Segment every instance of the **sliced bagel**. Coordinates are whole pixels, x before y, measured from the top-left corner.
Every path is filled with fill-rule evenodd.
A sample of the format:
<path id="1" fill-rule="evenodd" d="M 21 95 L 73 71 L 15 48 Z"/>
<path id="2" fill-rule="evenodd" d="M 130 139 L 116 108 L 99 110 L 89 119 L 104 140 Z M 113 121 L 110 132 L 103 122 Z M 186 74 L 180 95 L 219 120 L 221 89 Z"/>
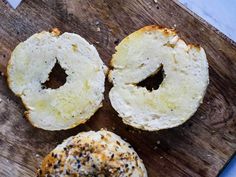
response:
<path id="1" fill-rule="evenodd" d="M 38 172 L 38 177 L 55 176 L 73 176 L 77 177 L 94 176 L 106 176 L 119 177 L 123 176 L 138 177 L 146 177 L 147 173 L 144 165 L 142 161 L 137 154 L 129 144 L 124 141 L 117 135 L 108 131 L 102 130 L 97 132 L 92 131 L 79 133 L 75 136 L 66 139 L 63 143 L 59 145 L 45 157 L 42 163 L 41 167 Z"/>
<path id="2" fill-rule="evenodd" d="M 178 36 L 174 30 L 155 26 L 147 26 L 125 37 L 116 48 L 116 53 L 112 56 L 111 64 L 114 69 L 109 72 L 109 80 L 114 84 L 109 94 L 110 101 L 113 107 L 119 114 L 125 123 L 140 129 L 152 131 L 174 127 L 183 123 L 192 116 L 199 106 L 202 101 L 209 81 L 208 64 L 205 52 L 200 46 L 188 45 L 182 40 Z M 157 72 L 162 65 L 165 74 L 164 79 L 157 90 L 150 91 L 143 87 L 138 87 L 137 84 Z"/>
<path id="3" fill-rule="evenodd" d="M 72 128 L 84 122 L 90 118 L 102 104 L 104 88 L 105 74 L 106 68 L 99 56 L 97 50 L 84 39 L 77 34 L 69 33 L 65 33 L 59 36 L 57 32 L 50 33 L 45 31 L 40 33 L 35 34 L 28 39 L 17 46 L 12 53 L 7 69 L 9 86 L 13 92 L 21 98 L 27 110 L 26 112 L 26 116 L 32 124 L 36 127 L 48 130 L 59 130 Z M 67 75 L 65 84 L 57 89 L 43 88 L 42 84 L 46 82 L 49 78 L 49 74 L 56 63 L 58 63 L 65 71 Z"/>

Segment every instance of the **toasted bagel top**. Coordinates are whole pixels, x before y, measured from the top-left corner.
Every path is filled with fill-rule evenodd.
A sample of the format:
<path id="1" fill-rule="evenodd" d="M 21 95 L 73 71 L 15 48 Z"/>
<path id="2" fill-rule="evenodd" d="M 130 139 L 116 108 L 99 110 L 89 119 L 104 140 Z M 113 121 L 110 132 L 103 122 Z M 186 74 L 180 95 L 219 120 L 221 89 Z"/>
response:
<path id="1" fill-rule="evenodd" d="M 112 105 L 122 118 L 124 123 L 128 124 L 137 128 L 152 131 L 174 127 L 180 125 L 192 116 L 202 101 L 209 81 L 208 66 L 206 55 L 202 47 L 195 45 L 188 45 L 182 40 L 179 37 L 174 30 L 155 26 L 147 26 L 124 38 L 116 48 L 116 52 L 113 56 L 111 62 L 113 69 L 109 73 L 109 80 L 114 84 L 109 95 Z M 155 74 L 160 68 L 162 65 L 165 72 L 164 79 L 157 90 L 150 91 L 143 87 L 138 87 L 137 84 L 151 75 Z"/>
<path id="2" fill-rule="evenodd" d="M 12 53 L 7 69 L 9 86 L 16 95 L 20 96 L 27 109 L 26 116 L 33 125 L 40 128 L 48 130 L 57 130 L 73 128 L 79 124 L 84 122 L 91 117 L 100 106 L 103 98 L 105 74 L 106 68 L 101 60 L 97 51 L 94 46 L 90 45 L 85 39 L 76 34 L 70 33 L 65 33 L 60 35 L 43 31 L 43 32 L 35 34 L 28 39 L 17 46 Z M 43 88 L 42 84 L 49 79 L 49 74 L 57 61 L 67 74 L 67 75 L 65 84 L 56 89 L 47 88 Z"/>

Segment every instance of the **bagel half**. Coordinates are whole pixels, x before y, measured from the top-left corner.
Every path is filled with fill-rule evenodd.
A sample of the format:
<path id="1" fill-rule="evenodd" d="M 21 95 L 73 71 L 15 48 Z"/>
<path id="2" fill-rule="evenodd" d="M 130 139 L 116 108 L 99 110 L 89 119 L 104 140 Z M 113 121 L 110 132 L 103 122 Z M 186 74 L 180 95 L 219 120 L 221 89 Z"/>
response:
<path id="1" fill-rule="evenodd" d="M 13 51 L 7 68 L 8 80 L 9 86 L 13 92 L 21 98 L 27 110 L 25 114 L 31 123 L 36 127 L 48 130 L 59 130 L 72 128 L 84 122 L 90 118 L 102 104 L 103 97 L 105 76 L 106 68 L 99 56 L 97 51 L 94 46 L 89 44 L 85 39 L 76 34 L 70 33 L 66 33 L 59 35 L 57 30 L 51 33 L 43 31 L 43 32 L 35 34 L 25 41 L 19 44 Z M 66 83 L 57 89 L 45 88 L 41 85 L 49 79 L 49 74 L 56 63 L 57 61 L 67 74 Z"/>
<path id="2" fill-rule="evenodd" d="M 205 52 L 200 46 L 192 45 L 188 45 L 182 40 L 178 36 L 174 30 L 155 26 L 147 26 L 124 38 L 116 48 L 116 52 L 113 56 L 111 62 L 113 69 L 109 73 L 109 80 L 114 84 L 109 93 L 109 97 L 112 105 L 122 119 L 124 123 L 140 129 L 152 131 L 174 127 L 183 123 L 193 115 L 202 101 L 209 81 L 208 64 Z M 164 79 L 157 90 L 150 91 L 143 87 L 138 87 L 137 84 L 157 72 L 162 65 L 165 73 Z"/>
<path id="3" fill-rule="evenodd" d="M 147 177 L 147 173 L 144 165 L 142 161 L 137 154 L 129 144 L 124 141 L 117 135 L 108 131 L 103 130 L 96 132 L 92 131 L 79 133 L 75 136 L 66 139 L 63 143 L 59 145 L 45 157 L 42 163 L 41 167 L 38 171 L 38 177 L 55 176 L 71 176 L 78 177 L 93 176 L 106 177 L 104 176 L 121 177 L 127 176 L 134 177 Z"/>

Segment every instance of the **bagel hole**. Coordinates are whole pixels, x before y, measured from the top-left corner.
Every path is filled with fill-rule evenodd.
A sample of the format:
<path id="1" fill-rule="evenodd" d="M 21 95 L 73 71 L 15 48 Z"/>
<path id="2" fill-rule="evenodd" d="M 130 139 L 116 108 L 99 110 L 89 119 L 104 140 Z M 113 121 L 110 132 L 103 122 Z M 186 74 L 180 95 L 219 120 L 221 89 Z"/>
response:
<path id="1" fill-rule="evenodd" d="M 137 84 L 137 86 L 141 87 L 145 87 L 146 89 L 150 91 L 155 90 L 157 90 L 165 77 L 165 74 L 162 63 L 160 66 L 161 67 L 159 67 L 157 72 L 154 72 L 156 73 L 148 77 L 142 81 Z"/>
<path id="2" fill-rule="evenodd" d="M 62 86 L 66 83 L 66 79 L 68 75 L 67 75 L 65 71 L 61 66 L 57 60 L 49 75 L 49 79 L 45 82 L 41 84 L 43 89 L 49 89 L 47 88 L 56 89 Z"/>

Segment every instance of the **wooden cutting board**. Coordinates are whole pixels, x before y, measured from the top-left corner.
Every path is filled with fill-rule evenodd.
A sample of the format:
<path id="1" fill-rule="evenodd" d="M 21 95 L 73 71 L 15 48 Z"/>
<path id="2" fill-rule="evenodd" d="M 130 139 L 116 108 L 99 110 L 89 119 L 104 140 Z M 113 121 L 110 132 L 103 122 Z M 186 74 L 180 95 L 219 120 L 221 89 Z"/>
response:
<path id="1" fill-rule="evenodd" d="M 74 32 L 82 36 L 96 46 L 102 59 L 108 65 L 116 44 L 128 34 L 146 25 L 157 24 L 168 27 L 174 27 L 179 31 L 179 35 L 187 42 L 201 44 L 206 51 L 209 63 L 210 81 L 204 101 L 193 117 L 183 125 L 176 128 L 154 132 L 139 131 L 123 124 L 121 120 L 111 106 L 107 95 L 111 86 L 107 81 L 104 105 L 87 123 L 70 130 L 53 132 L 41 130 L 33 127 L 23 116 L 25 110 L 20 100 L 9 89 L 4 75 L 0 77 L 0 166 L 0 176 L 35 176 L 35 172 L 44 156 L 64 139 L 81 131 L 94 130 L 105 128 L 114 132 L 126 139 L 133 146 L 144 162 L 150 177 L 183 177 L 196 176 L 212 177 L 217 175 L 220 170 L 236 149 L 236 45 L 209 25 L 182 7 L 179 3 L 174 1 L 157 0 L 156 4 L 153 0 L 62 0 L 55 1 L 44 0 L 24 0 L 17 10 L 12 9 L 0 0 L 0 70 L 5 74 L 7 62 L 11 52 L 18 43 L 25 40 L 34 33 L 57 27 L 63 31 Z"/>

